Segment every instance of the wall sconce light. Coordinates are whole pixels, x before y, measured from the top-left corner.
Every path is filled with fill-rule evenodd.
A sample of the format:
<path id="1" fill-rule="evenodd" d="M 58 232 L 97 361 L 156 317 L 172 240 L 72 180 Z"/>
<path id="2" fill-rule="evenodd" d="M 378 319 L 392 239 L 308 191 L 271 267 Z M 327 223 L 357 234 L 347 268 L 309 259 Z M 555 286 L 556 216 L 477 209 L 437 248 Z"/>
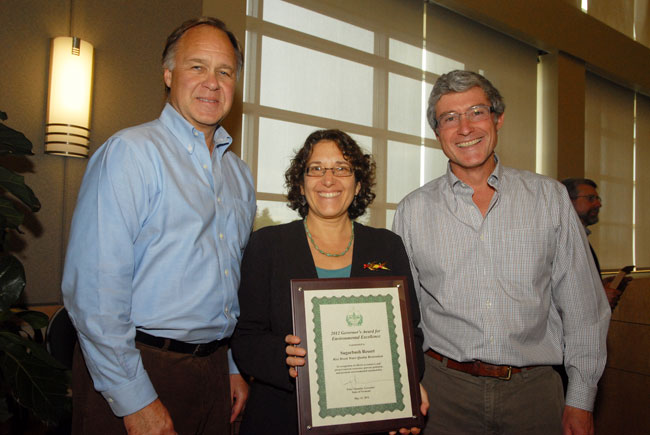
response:
<path id="1" fill-rule="evenodd" d="M 87 158 L 89 150 L 90 120 L 93 67 L 93 45 L 76 37 L 58 37 L 52 39 L 45 144 L 45 152 L 49 154 Z"/>

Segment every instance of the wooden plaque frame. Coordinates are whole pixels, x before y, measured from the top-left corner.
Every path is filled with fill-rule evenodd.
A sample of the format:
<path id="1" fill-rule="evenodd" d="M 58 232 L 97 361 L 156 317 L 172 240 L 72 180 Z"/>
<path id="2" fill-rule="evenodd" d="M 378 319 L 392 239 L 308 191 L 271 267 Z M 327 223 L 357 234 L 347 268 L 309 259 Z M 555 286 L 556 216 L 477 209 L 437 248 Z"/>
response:
<path id="1" fill-rule="evenodd" d="M 297 368 L 298 374 L 296 385 L 298 401 L 299 434 L 304 435 L 339 434 L 360 434 L 396 430 L 400 428 L 423 427 L 423 417 L 419 410 L 421 401 L 410 305 L 406 276 L 382 277 L 291 280 L 291 291 L 294 333 L 302 339 L 301 346 L 308 350 L 305 366 Z M 393 376 L 391 387 L 395 385 L 395 401 L 387 404 L 373 404 L 368 406 L 328 407 L 327 403 L 337 402 L 326 396 L 326 379 L 323 367 L 328 358 L 324 356 L 326 346 L 317 344 L 323 342 L 320 305 L 341 305 L 342 309 L 352 303 L 357 305 L 372 304 L 383 309 L 385 303 L 387 330 L 396 332 L 385 333 L 382 340 L 387 340 L 390 348 Z M 353 312 L 345 317 L 347 326 L 363 317 Z M 406 362 L 406 380 L 400 373 L 398 359 Z M 317 373 L 314 381 L 318 382 L 318 391 L 312 391 L 313 382 L 309 378 Z M 309 327 L 314 332 L 315 340 L 307 340 Z M 358 346 L 364 346 L 363 338 L 368 336 L 360 336 Z M 319 413 L 311 406 L 317 402 L 320 409 Z M 307 313 L 306 299 L 312 311 Z M 386 418 L 377 418 L 381 414 L 386 414 Z M 398 342 L 405 346 L 399 350 Z M 399 315 L 394 317 L 398 309 Z"/>

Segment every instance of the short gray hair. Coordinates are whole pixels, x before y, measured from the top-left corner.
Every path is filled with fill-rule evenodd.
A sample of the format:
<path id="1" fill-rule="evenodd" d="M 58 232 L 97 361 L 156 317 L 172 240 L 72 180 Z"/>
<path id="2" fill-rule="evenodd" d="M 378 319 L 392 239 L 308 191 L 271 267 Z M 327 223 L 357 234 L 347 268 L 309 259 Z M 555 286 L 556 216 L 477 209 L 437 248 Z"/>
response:
<path id="1" fill-rule="evenodd" d="M 505 112 L 505 104 L 501 95 L 497 89 L 492 85 L 490 81 L 480 74 L 471 71 L 461 70 L 454 70 L 439 77 L 434 86 L 429 98 L 427 112 L 427 119 L 434 132 L 437 128 L 437 116 L 435 107 L 440 98 L 446 94 L 454 92 L 464 92 L 474 87 L 480 87 L 485 93 L 491 104 L 493 111 L 497 116 Z"/>
<path id="2" fill-rule="evenodd" d="M 216 18 L 210 17 L 199 17 L 184 22 L 168 36 L 162 55 L 162 62 L 163 68 L 173 71 L 175 67 L 175 58 L 178 42 L 185 33 L 192 28 L 202 25 L 208 25 L 216 28 L 226 33 L 234 49 L 236 58 L 237 66 L 236 74 L 238 79 L 243 65 L 243 55 L 240 43 L 232 32 L 229 30 L 224 22 Z M 171 90 L 166 87 L 167 94 Z"/>

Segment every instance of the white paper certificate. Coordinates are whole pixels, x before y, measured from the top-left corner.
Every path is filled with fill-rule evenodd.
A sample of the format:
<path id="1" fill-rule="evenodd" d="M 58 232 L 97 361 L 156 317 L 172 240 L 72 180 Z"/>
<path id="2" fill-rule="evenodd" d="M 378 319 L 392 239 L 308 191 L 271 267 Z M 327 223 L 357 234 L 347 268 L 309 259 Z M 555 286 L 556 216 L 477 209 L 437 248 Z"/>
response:
<path id="1" fill-rule="evenodd" d="M 314 327 L 307 327 L 307 346 L 310 350 L 309 379 L 311 394 L 312 427 L 412 417 L 412 413 L 399 296 L 397 287 L 380 288 L 356 288 L 343 292 L 324 289 L 310 291 L 305 294 L 304 305 L 307 324 Z"/>

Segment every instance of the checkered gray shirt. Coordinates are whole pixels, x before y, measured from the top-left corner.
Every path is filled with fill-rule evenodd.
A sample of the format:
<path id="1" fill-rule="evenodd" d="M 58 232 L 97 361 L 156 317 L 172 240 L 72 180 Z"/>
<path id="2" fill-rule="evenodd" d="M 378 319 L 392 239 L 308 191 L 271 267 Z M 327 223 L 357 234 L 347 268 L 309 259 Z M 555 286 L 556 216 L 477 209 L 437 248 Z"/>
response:
<path id="1" fill-rule="evenodd" d="M 399 204 L 392 229 L 402 237 L 411 261 L 411 266 L 421 310 L 425 350 L 429 348 L 457 361 L 481 360 L 487 363 L 520 366 L 562 364 L 563 357 L 570 381 L 565 404 L 592 411 L 598 383 L 606 362 L 606 337 L 611 313 L 597 272 L 590 254 L 586 237 L 565 189 L 559 182 L 540 175 L 502 166 L 496 157 L 498 164 L 488 180 L 495 193 L 484 218 L 472 199 L 473 189 L 458 179 L 451 171 L 409 194 Z"/>

